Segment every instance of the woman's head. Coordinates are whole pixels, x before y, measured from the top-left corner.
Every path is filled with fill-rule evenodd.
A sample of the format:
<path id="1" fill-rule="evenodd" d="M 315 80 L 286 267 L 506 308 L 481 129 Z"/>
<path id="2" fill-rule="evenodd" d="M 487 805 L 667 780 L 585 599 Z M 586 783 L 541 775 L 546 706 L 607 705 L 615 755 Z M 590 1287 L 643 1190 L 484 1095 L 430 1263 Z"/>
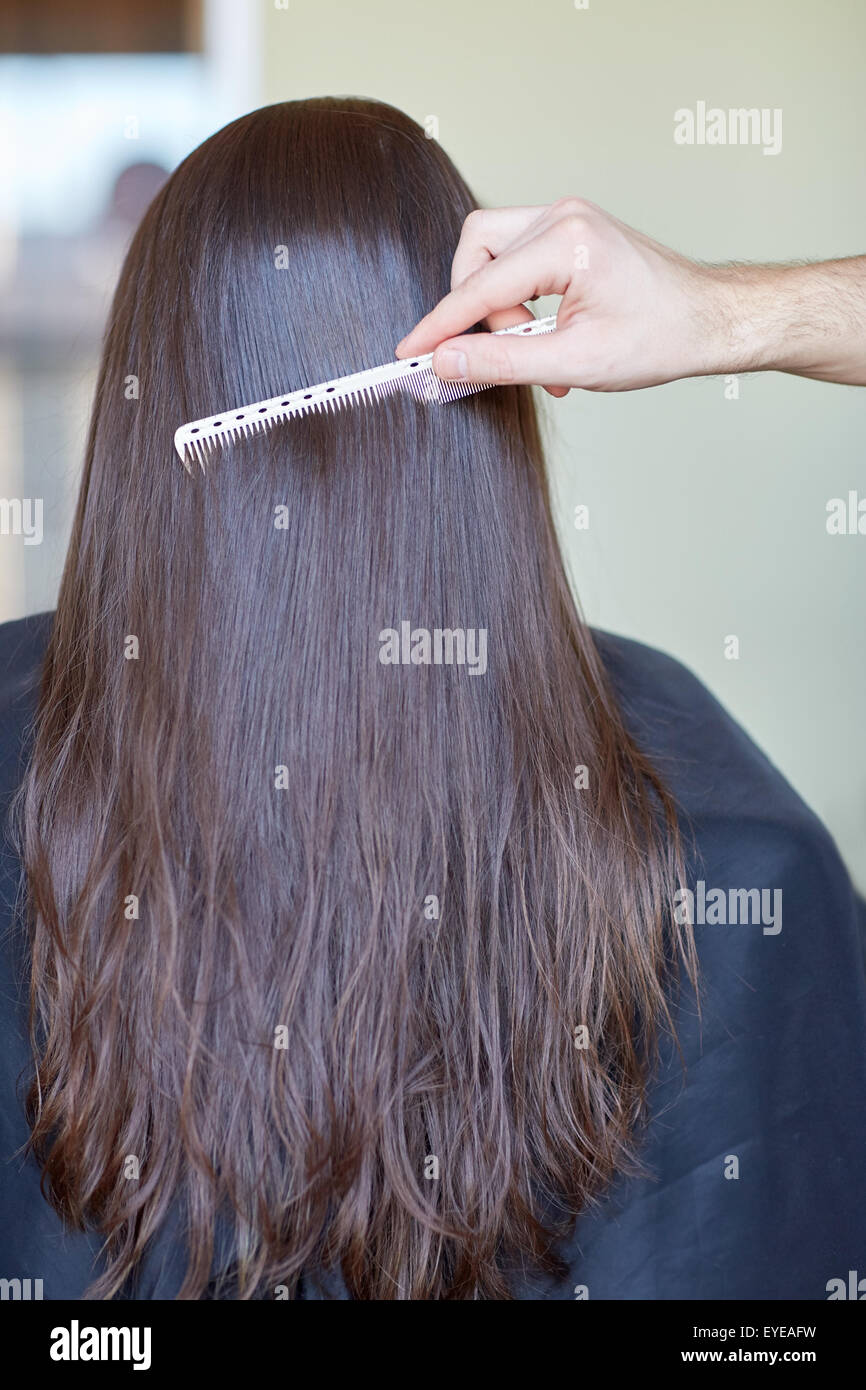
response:
<path id="1" fill-rule="evenodd" d="M 496 388 L 444 407 L 404 398 L 281 423 L 265 435 L 219 448 L 205 471 L 184 472 L 171 445 L 179 423 L 388 360 L 398 339 L 448 288 L 450 257 L 473 198 L 440 147 L 406 116 L 377 102 L 316 100 L 269 107 L 233 123 L 191 154 L 158 195 L 132 242 L 111 313 L 73 534 L 45 671 L 34 749 L 20 810 L 31 922 L 34 1038 L 33 1139 L 52 1201 L 73 1221 L 102 1229 L 110 1256 L 96 1293 L 116 1292 L 174 1206 L 183 1213 L 191 1259 L 183 1296 L 199 1297 L 214 1274 L 212 1240 L 219 1221 L 233 1229 L 233 1289 L 245 1298 L 332 1264 L 359 1297 L 506 1296 L 509 1259 L 551 1263 L 552 1199 L 566 1220 L 628 1160 L 674 943 L 675 829 L 665 792 L 625 731 L 590 636 L 574 610 L 556 544 L 532 398 L 525 388 Z M 462 634 L 482 645 L 487 661 L 459 663 Z"/>
<path id="2" fill-rule="evenodd" d="M 376 101 L 318 99 L 272 106 L 242 118 L 210 138 L 183 163 L 154 202 L 140 230 L 127 272 L 129 295 L 118 304 L 124 329 L 147 333 L 135 348 L 146 353 L 154 384 L 164 388 L 163 370 L 175 378 L 184 420 L 392 359 L 396 341 L 449 286 L 451 256 L 465 218 L 477 204 L 442 148 L 403 113 Z"/>

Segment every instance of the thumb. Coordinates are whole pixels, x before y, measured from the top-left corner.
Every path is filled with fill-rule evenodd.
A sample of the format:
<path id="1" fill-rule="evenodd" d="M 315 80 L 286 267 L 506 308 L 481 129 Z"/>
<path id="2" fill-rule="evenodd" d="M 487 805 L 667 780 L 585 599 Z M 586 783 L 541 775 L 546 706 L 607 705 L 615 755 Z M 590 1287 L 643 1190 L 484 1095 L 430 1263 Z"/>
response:
<path id="1" fill-rule="evenodd" d="M 463 380 L 496 384 L 534 384 L 552 386 L 570 386 L 561 343 L 556 343 L 557 333 L 524 338 L 513 335 L 479 333 L 452 338 L 439 345 L 433 355 L 433 369 L 440 378 L 447 380 Z"/>

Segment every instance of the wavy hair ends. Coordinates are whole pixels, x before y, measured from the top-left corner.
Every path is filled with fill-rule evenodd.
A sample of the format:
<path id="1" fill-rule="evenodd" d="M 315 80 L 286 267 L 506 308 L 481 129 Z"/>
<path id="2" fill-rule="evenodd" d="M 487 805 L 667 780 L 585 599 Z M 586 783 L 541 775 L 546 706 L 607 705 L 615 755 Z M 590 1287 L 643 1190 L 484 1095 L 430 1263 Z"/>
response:
<path id="1" fill-rule="evenodd" d="M 675 812 L 666 789 L 627 731 L 590 634 L 574 608 L 555 537 L 532 394 L 499 387 L 443 408 L 401 398 L 332 416 L 297 419 L 217 452 L 205 472 L 180 467 L 171 440 L 180 422 L 389 359 L 396 341 L 448 289 L 451 256 L 473 197 L 440 147 L 403 113 L 372 101 L 319 99 L 267 107 L 227 126 L 188 157 L 160 192 L 131 244 L 110 315 L 73 532 L 45 665 L 32 750 L 17 809 L 29 922 L 34 1077 L 27 1108 L 46 1195 L 68 1222 L 100 1232 L 106 1242 L 90 1298 L 132 1289 L 150 1243 L 179 1221 L 189 1262 L 177 1297 L 266 1297 L 316 1271 L 338 1270 L 351 1297 L 369 1299 L 509 1298 L 515 1264 L 558 1271 L 557 1240 L 618 1171 L 631 1171 L 658 1035 L 671 1027 L 668 984 L 692 944 L 673 920 L 672 897 L 682 879 Z M 486 633 L 486 669 L 420 657 L 417 633 Z M 410 625 L 409 659 L 384 662 L 382 634 Z M 123 391 L 130 374 L 141 382 L 137 401 Z"/>

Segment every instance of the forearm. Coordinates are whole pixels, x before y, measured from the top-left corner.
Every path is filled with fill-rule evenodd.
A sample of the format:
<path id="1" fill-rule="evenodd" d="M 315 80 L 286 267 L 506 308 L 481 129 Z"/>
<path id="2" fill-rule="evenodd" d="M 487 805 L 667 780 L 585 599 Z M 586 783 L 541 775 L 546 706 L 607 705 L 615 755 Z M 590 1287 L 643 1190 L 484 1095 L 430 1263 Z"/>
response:
<path id="1" fill-rule="evenodd" d="M 466 220 L 452 270 L 452 289 L 398 346 L 398 357 L 434 351 L 434 370 L 443 377 L 494 383 L 538 383 L 560 396 L 573 387 L 601 391 L 634 390 L 687 377 L 775 370 L 846 384 L 866 385 L 866 256 L 802 265 L 710 265 L 696 262 L 638 232 L 587 201 L 571 197 L 542 208 L 516 208 L 474 212 Z M 556 334 L 534 339 L 465 333 L 482 320 L 493 328 L 530 318 L 525 303 L 548 293 L 560 296 Z"/>
<path id="2" fill-rule="evenodd" d="M 866 255 L 814 264 L 798 265 L 735 265 L 702 267 L 705 277 L 705 320 L 715 372 L 726 373 L 777 370 L 843 384 L 866 385 Z"/>

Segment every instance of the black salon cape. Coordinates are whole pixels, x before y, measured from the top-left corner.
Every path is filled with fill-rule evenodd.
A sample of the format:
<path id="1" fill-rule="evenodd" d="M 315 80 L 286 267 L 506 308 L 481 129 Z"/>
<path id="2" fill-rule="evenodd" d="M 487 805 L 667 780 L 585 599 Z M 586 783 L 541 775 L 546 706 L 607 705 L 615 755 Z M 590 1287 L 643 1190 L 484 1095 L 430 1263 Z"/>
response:
<path id="1" fill-rule="evenodd" d="M 513 1278 L 514 1293 L 522 1299 L 705 1300 L 822 1300 L 854 1271 L 866 1278 L 866 1204 L 863 1193 L 866 1128 L 866 999 L 863 946 L 866 916 L 829 835 L 772 765 L 692 674 L 675 660 L 635 642 L 597 632 L 597 641 L 634 735 L 657 764 L 691 823 L 699 856 L 690 866 L 690 882 L 702 878 L 708 888 L 782 889 L 782 931 L 766 935 L 760 924 L 695 926 L 702 979 L 702 1020 L 698 1022 L 693 995 L 683 990 L 675 1016 L 685 1067 L 669 1047 L 652 1090 L 652 1119 L 642 1154 L 648 1176 L 619 1181 L 595 1210 L 583 1215 L 563 1250 L 570 1268 L 566 1279 Z M 4 833 L 0 884 L 0 1277 L 42 1279 L 44 1299 L 80 1298 L 99 1243 L 93 1235 L 65 1234 L 59 1219 L 40 1194 L 38 1167 L 18 1154 L 28 1135 L 20 1101 L 20 1078 L 29 1066 L 21 962 L 22 931 L 11 916 L 21 871 Z M 34 706 L 35 676 L 52 617 L 43 615 L 0 626 L 0 815 L 20 778 Z M 165 1228 L 125 1297 L 172 1298 L 185 1268 L 182 1237 Z M 324 1281 L 304 1280 L 301 1298 L 346 1298 L 338 1275 Z"/>

